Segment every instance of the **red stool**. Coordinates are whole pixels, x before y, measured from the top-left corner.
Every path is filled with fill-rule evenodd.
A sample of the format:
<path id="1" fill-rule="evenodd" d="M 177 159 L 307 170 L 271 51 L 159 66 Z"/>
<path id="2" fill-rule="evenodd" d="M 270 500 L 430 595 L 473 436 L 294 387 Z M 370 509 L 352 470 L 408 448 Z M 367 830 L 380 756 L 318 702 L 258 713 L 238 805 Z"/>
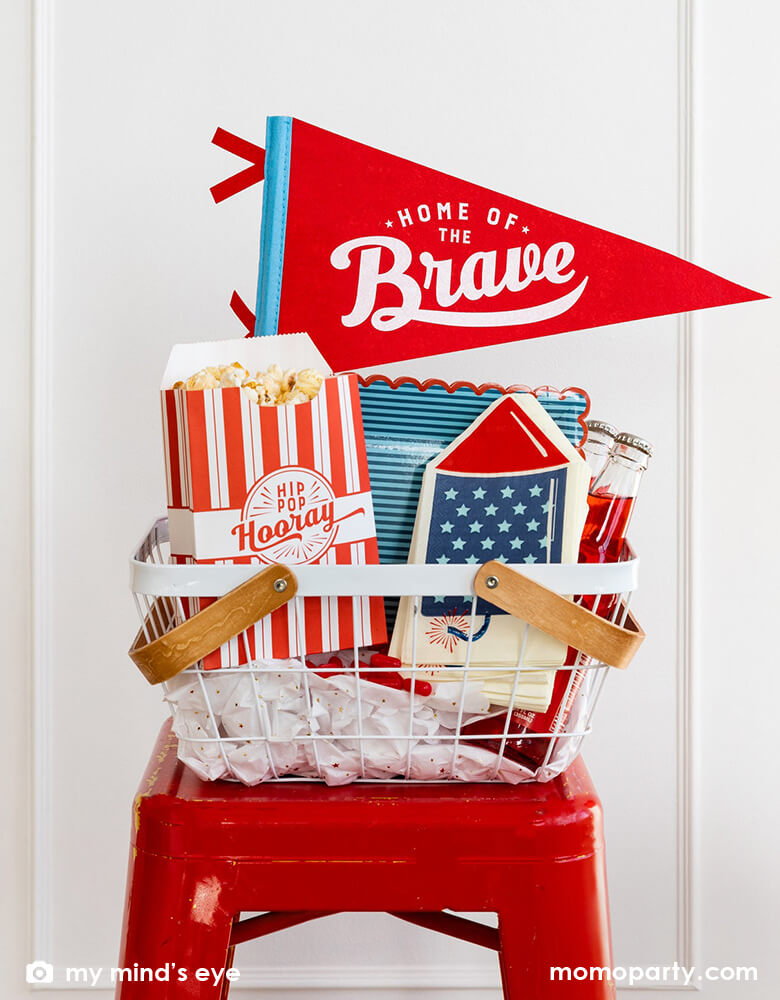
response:
<path id="1" fill-rule="evenodd" d="M 358 784 L 337 788 L 311 783 L 273 782 L 249 789 L 239 784 L 201 781 L 176 759 L 176 741 L 165 723 L 136 798 L 120 967 L 157 970 L 176 962 L 168 982 L 124 981 L 116 988 L 120 1000 L 180 1000 L 187 998 L 218 1000 L 228 989 L 194 979 L 195 968 L 229 968 L 236 943 L 338 911 L 384 911 L 406 920 L 498 951 L 505 998 L 571 997 L 615 998 L 615 984 L 605 980 L 551 981 L 550 966 L 612 968 L 600 802 L 579 757 L 564 775 L 546 784 L 506 785 Z M 498 913 L 498 930 L 446 913 L 444 909 L 469 912 L 493 911 Z M 271 911 L 262 916 L 240 920 L 241 911 Z M 187 968 L 188 978 L 179 982 L 175 969 Z"/>

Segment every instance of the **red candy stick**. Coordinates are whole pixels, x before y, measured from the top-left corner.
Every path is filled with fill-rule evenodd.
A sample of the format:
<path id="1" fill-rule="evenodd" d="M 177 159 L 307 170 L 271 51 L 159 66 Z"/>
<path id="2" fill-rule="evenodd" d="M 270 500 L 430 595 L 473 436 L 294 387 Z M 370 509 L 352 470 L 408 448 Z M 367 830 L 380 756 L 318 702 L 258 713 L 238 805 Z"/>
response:
<path id="1" fill-rule="evenodd" d="M 378 653 L 373 653 L 370 659 L 370 665 L 373 667 L 386 667 L 398 672 L 402 666 L 401 660 L 397 658 Z"/>
<path id="2" fill-rule="evenodd" d="M 344 672 L 344 664 L 336 657 L 331 657 L 329 661 L 324 665 L 325 667 L 334 666 L 339 669 L 333 670 L 327 670 L 309 660 L 306 661 L 306 666 L 321 677 L 326 679 Z"/>
<path id="3" fill-rule="evenodd" d="M 367 670 L 371 668 L 393 668 L 386 670 L 371 670 L 364 675 L 363 679 L 397 690 L 403 690 L 423 696 L 429 696 L 432 692 L 432 684 L 428 681 L 416 679 L 413 685 L 411 678 L 403 678 L 399 672 L 402 663 L 400 659 L 379 653 L 373 653 L 368 664 L 359 660 L 359 666 Z M 307 667 L 313 670 L 321 677 L 328 678 L 346 672 L 346 667 L 339 657 L 333 655 L 324 666 L 339 668 L 335 670 L 326 670 L 310 661 L 306 661 Z"/>
<path id="4" fill-rule="evenodd" d="M 372 671 L 364 674 L 364 679 L 376 683 L 399 690 L 402 688 L 403 680 L 400 674 L 387 671 Z M 360 662 L 360 666 L 367 669 L 371 666 L 377 666 L 373 662 L 373 657 L 370 664 Z"/>
<path id="5" fill-rule="evenodd" d="M 432 692 L 432 684 L 428 681 L 417 679 L 413 682 L 411 678 L 405 678 L 403 681 L 403 689 L 411 693 L 415 693 L 422 696 L 429 696 Z"/>
<path id="6" fill-rule="evenodd" d="M 400 670 L 402 666 L 402 662 L 400 659 L 379 653 L 375 653 L 371 656 L 370 665 L 374 667 L 392 667 L 394 671 Z M 415 680 L 414 693 L 424 696 L 429 696 L 432 692 L 432 684 L 423 680 Z M 401 680 L 401 688 L 411 693 L 413 691 L 411 678 L 400 678 L 400 675 L 396 674 Z"/>

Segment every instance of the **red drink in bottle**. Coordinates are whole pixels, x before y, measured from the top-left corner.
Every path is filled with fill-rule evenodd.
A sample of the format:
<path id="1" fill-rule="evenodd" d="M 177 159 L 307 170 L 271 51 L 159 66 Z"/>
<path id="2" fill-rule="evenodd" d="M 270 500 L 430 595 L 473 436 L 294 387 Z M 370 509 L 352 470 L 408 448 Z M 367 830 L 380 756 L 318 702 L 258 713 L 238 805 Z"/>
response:
<path id="1" fill-rule="evenodd" d="M 636 496 L 618 496 L 600 486 L 588 495 L 588 512 L 579 551 L 579 563 L 601 563 L 618 561 L 622 551 L 626 536 L 627 527 L 633 511 Z"/>

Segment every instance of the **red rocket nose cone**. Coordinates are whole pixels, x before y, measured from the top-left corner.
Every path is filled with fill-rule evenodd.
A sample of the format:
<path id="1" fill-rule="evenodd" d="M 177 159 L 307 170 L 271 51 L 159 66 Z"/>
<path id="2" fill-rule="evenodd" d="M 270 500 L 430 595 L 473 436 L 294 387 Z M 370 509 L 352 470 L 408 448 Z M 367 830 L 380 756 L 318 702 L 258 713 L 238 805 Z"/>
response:
<path id="1" fill-rule="evenodd" d="M 510 395 L 497 404 L 466 438 L 438 464 L 437 468 L 443 471 L 467 473 L 504 474 L 514 473 L 530 469 L 545 469 L 559 467 L 567 463 L 568 459 L 533 422 L 521 407 Z"/>

